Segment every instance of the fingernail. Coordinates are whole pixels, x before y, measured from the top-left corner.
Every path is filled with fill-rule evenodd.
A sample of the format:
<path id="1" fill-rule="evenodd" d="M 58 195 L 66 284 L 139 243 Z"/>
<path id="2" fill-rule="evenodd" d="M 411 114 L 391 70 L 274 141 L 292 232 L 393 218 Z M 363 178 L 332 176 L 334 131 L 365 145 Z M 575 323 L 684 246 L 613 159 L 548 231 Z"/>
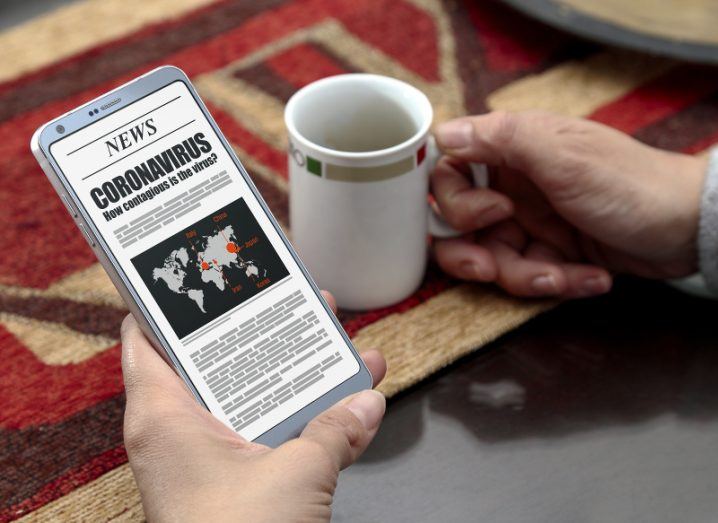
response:
<path id="1" fill-rule="evenodd" d="M 372 430 L 378 426 L 383 416 L 385 409 L 385 399 L 383 395 L 377 391 L 373 390 L 365 390 L 354 397 L 346 406 L 360 421 L 367 430 Z"/>
<path id="2" fill-rule="evenodd" d="M 467 121 L 451 121 L 439 125 L 436 130 L 435 137 L 441 149 L 458 149 L 470 145 L 473 135 L 473 127 L 471 123 Z"/>
<path id="3" fill-rule="evenodd" d="M 610 278 L 604 275 L 599 276 L 591 277 L 583 281 L 582 286 L 582 290 L 584 294 L 589 295 L 594 295 L 601 294 L 605 293 L 609 291 L 611 286 L 611 282 Z"/>
<path id="4" fill-rule="evenodd" d="M 536 277 L 532 282 L 531 285 L 533 291 L 540 294 L 558 294 L 558 288 L 557 283 L 555 277 L 551 274 L 547 274 Z"/>
<path id="5" fill-rule="evenodd" d="M 466 279 L 473 280 L 484 280 L 488 279 L 488 276 L 483 269 L 481 265 L 473 261 L 462 261 L 459 266 L 459 270 L 461 277 Z"/>

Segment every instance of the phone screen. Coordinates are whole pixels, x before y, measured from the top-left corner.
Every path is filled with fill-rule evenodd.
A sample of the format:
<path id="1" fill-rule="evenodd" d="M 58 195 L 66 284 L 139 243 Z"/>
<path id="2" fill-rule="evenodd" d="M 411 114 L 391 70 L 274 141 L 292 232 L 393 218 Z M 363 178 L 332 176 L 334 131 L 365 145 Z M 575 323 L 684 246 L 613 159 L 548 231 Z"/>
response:
<path id="1" fill-rule="evenodd" d="M 209 409 L 234 430 L 251 441 L 357 373 L 359 363 L 201 109 L 184 82 L 178 80 L 93 123 L 52 144 L 49 151 L 146 308 Z"/>

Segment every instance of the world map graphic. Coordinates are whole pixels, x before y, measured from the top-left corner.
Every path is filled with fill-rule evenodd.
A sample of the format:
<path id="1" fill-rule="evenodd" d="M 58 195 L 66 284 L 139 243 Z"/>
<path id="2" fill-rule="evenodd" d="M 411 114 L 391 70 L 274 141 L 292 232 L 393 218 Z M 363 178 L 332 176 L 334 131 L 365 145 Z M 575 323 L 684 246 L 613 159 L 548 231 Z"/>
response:
<path id="1" fill-rule="evenodd" d="M 243 198 L 239 198 L 175 232 L 131 259 L 144 283 L 177 335 L 181 338 L 269 288 L 290 274 L 287 268 Z"/>
<path id="2" fill-rule="evenodd" d="M 259 263 L 251 259 L 245 260 L 237 253 L 243 247 L 238 244 L 232 226 L 228 225 L 214 235 L 201 237 L 192 243 L 190 248 L 184 247 L 174 250 L 165 258 L 162 266 L 154 268 L 152 275 L 155 282 L 163 281 L 172 292 L 185 295 L 194 302 L 202 313 L 207 313 L 204 306 L 205 292 L 200 288 L 194 288 L 187 285 L 187 271 L 199 271 L 201 280 L 204 284 L 212 284 L 220 291 L 227 291 L 230 284 L 227 275 L 237 273 L 254 283 L 266 276 L 267 272 Z"/>

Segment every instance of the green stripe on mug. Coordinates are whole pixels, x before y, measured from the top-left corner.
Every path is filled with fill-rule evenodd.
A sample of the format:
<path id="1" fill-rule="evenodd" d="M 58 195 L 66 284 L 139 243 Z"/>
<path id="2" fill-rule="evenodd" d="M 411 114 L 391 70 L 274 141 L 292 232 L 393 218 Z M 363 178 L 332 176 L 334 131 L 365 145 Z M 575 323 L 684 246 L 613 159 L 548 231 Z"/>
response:
<path id="1" fill-rule="evenodd" d="M 310 173 L 318 176 L 322 176 L 322 163 L 318 160 L 307 155 L 307 169 Z"/>
<path id="2" fill-rule="evenodd" d="M 322 176 L 324 170 L 324 177 L 331 180 L 353 182 L 368 182 L 379 181 L 393 178 L 409 172 L 422 163 L 426 154 L 426 144 L 423 144 L 414 156 L 404 158 L 395 162 L 377 166 L 345 166 L 333 164 L 323 164 L 318 160 L 310 156 L 306 156 L 306 167 L 308 172 L 317 176 Z"/>

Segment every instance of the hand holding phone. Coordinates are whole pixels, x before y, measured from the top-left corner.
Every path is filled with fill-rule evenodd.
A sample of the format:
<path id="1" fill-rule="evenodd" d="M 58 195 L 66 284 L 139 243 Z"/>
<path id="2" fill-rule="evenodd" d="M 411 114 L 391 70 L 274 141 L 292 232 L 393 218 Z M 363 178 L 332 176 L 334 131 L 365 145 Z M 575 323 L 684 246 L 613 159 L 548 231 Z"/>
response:
<path id="1" fill-rule="evenodd" d="M 141 493 L 146 517 L 151 521 L 265 521 L 330 520 L 331 503 L 339 471 L 356 460 L 376 434 L 385 406 L 383 395 L 377 392 L 365 391 L 349 397 L 310 422 L 299 437 L 274 449 L 244 440 L 199 406 L 187 392 L 183 383 L 150 346 L 132 317 L 128 317 L 123 324 L 123 369 L 127 392 L 127 404 L 125 418 L 125 440 L 130 462 Z M 382 355 L 375 350 L 361 354 L 376 383 L 380 382 L 386 369 Z"/>
<path id="2" fill-rule="evenodd" d="M 308 421 L 344 397 L 372 386 L 371 376 L 235 154 L 182 70 L 163 66 L 44 125 L 33 135 L 32 151 L 149 340 L 173 366 L 197 400 L 228 427 L 248 440 L 275 446 L 299 434 Z"/>

